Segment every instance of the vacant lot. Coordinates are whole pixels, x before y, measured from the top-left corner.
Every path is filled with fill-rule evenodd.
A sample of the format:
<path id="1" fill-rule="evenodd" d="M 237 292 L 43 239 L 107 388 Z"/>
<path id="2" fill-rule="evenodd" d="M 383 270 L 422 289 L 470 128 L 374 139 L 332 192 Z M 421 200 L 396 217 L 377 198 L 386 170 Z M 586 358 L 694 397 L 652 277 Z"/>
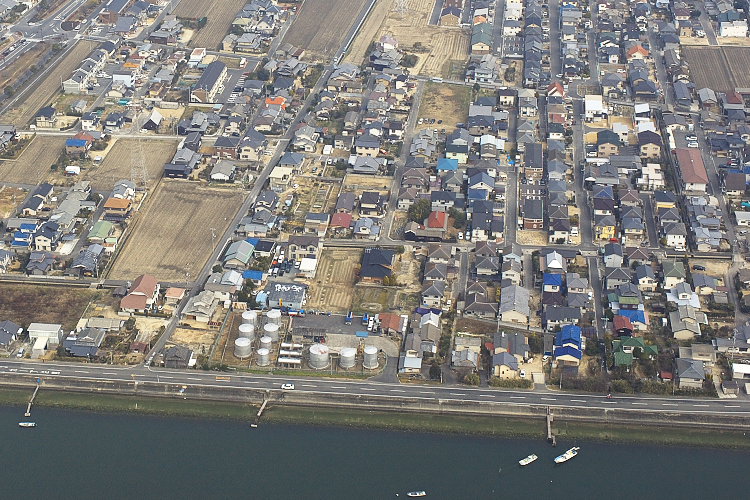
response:
<path id="1" fill-rule="evenodd" d="M 308 305 L 310 309 L 338 312 L 346 312 L 351 309 L 353 294 L 352 289 L 355 283 L 356 271 L 360 263 L 362 254 L 360 250 L 327 250 L 322 251 L 315 278 L 310 287 L 310 295 L 308 299 Z"/>
<path id="2" fill-rule="evenodd" d="M 4 115 L 3 121 L 19 126 L 24 126 L 30 122 L 38 110 L 48 104 L 56 93 L 61 92 L 61 81 L 68 78 L 73 71 L 78 67 L 83 59 L 98 45 L 90 42 L 79 41 L 71 51 L 61 60 L 56 63 L 51 71 L 47 73 L 35 90 L 17 101 Z"/>
<path id="3" fill-rule="evenodd" d="M 100 165 L 85 170 L 85 178 L 90 180 L 94 189 L 111 189 L 114 183 L 122 179 L 130 179 L 135 164 L 138 171 L 138 185 L 142 184 L 142 171 L 136 162 L 141 157 L 147 174 L 147 184 L 150 188 L 161 175 L 164 164 L 170 161 L 176 150 L 177 142 L 168 140 L 157 140 L 117 139 L 115 144 L 111 148 Z"/>
<path id="4" fill-rule="evenodd" d="M 686 46 L 683 50 L 689 65 L 690 73 L 698 88 L 708 87 L 716 91 L 729 92 L 738 87 L 750 87 L 750 73 L 746 70 L 750 64 L 750 47 Z"/>
<path id="5" fill-rule="evenodd" d="M 166 180 L 161 182 L 146 205 L 141 211 L 129 237 L 117 258 L 110 274 L 113 279 L 131 279 L 143 273 L 152 274 L 162 281 L 182 281 L 186 279 L 186 272 L 190 274 L 189 279 L 194 279 L 210 256 L 214 246 L 211 228 L 218 237 L 223 234 L 242 201 L 242 193 L 223 189 L 213 189 L 200 187 L 192 183 Z"/>
<path id="6" fill-rule="evenodd" d="M 364 59 L 370 43 L 385 34 L 389 34 L 395 37 L 401 49 L 418 57 L 417 63 L 411 73 L 450 78 L 461 78 L 468 58 L 470 35 L 468 30 L 461 28 L 429 25 L 429 19 L 435 4 L 435 0 L 407 0 L 406 12 L 396 12 L 394 0 L 385 0 L 380 3 L 389 5 L 386 10 L 385 5 L 376 7 L 375 12 L 368 19 L 352 45 L 347 60 L 358 63 Z M 388 16 L 382 17 L 386 11 Z"/>
<path id="7" fill-rule="evenodd" d="M 211 0 L 207 2 L 203 0 L 183 0 L 175 11 L 176 16 L 194 19 L 198 19 L 202 17 L 207 17 L 207 24 L 191 39 L 190 44 L 195 47 L 205 47 L 211 49 L 216 49 L 223 39 L 227 35 L 235 16 L 247 2 L 243 0 Z"/>
<path id="8" fill-rule="evenodd" d="M 31 142 L 16 160 L 4 160 L 0 165 L 0 181 L 12 183 L 38 184 L 48 177 L 51 166 L 58 158 L 64 149 L 65 137 L 35 136 Z"/>
<path id="9" fill-rule="evenodd" d="M 26 197 L 27 191 L 21 188 L 11 187 L 4 185 L 0 185 L 0 219 L 9 217 L 14 214 L 17 207 Z"/>
<path id="10" fill-rule="evenodd" d="M 26 328 L 31 322 L 52 323 L 61 323 L 66 330 L 73 329 L 85 310 L 90 301 L 98 298 L 103 295 L 110 295 L 107 291 L 93 291 L 85 288 L 61 287 L 38 285 L 32 285 L 0 284 L 0 318 L 13 321 Z"/>
<path id="11" fill-rule="evenodd" d="M 178 345 L 189 347 L 192 350 L 198 354 L 207 354 L 216 338 L 217 331 L 204 330 L 200 329 L 177 328 L 169 340 Z"/>
<path id="12" fill-rule="evenodd" d="M 290 43 L 321 56 L 331 56 L 335 54 L 369 0 L 305 0 L 298 10 L 291 25 L 284 38 L 284 42 Z"/>
<path id="13" fill-rule="evenodd" d="M 468 108 L 471 98 L 471 88 L 466 86 L 460 85 L 440 84 L 428 82 L 425 89 L 424 96 L 419 107 L 419 118 L 429 119 L 442 120 L 441 124 L 435 128 L 445 128 L 449 130 L 453 129 L 457 123 L 465 122 L 468 115 Z"/>
<path id="14" fill-rule="evenodd" d="M 20 57 L 14 61 L 3 70 L 0 76 L 0 88 L 4 89 L 9 85 L 14 85 L 19 77 L 33 65 L 35 65 L 41 57 L 50 47 L 47 43 L 37 43 Z"/>

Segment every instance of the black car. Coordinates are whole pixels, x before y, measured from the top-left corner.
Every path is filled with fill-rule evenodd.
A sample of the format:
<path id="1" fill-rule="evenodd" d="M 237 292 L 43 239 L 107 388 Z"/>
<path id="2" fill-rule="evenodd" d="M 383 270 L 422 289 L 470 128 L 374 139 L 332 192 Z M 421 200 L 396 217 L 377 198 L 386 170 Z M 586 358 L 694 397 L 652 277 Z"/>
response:
<path id="1" fill-rule="evenodd" d="M 698 271 L 705 271 L 706 269 L 706 267 L 702 265 L 697 265 L 697 264 L 692 266 L 692 269 Z"/>

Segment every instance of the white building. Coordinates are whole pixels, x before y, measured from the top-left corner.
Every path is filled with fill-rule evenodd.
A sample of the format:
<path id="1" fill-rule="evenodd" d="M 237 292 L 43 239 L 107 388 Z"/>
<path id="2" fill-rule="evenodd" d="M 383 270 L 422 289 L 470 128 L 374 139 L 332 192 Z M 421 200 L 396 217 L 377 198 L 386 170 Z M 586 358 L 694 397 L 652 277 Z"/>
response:
<path id="1" fill-rule="evenodd" d="M 746 21 L 742 20 L 738 20 L 734 21 L 729 21 L 721 22 L 719 26 L 719 37 L 747 37 L 748 31 L 748 27 Z"/>

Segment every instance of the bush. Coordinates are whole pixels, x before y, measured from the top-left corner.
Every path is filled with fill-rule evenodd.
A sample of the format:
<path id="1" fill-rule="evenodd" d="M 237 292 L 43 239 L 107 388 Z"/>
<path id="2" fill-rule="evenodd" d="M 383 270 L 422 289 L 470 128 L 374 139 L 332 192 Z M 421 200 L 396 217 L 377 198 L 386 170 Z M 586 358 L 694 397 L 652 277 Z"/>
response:
<path id="1" fill-rule="evenodd" d="M 463 381 L 464 384 L 469 385 L 478 386 L 480 383 L 480 378 L 478 374 L 476 373 L 471 373 L 464 376 Z"/>
<path id="2" fill-rule="evenodd" d="M 613 380 L 611 383 L 611 388 L 612 392 L 621 393 L 625 393 L 630 394 L 634 393 L 633 387 L 631 385 L 628 381 L 623 379 Z"/>
<path id="3" fill-rule="evenodd" d="M 498 377 L 492 377 L 489 382 L 489 386 L 500 388 L 516 388 L 529 389 L 533 388 L 533 383 L 531 380 L 519 378 L 506 379 L 502 379 Z"/>

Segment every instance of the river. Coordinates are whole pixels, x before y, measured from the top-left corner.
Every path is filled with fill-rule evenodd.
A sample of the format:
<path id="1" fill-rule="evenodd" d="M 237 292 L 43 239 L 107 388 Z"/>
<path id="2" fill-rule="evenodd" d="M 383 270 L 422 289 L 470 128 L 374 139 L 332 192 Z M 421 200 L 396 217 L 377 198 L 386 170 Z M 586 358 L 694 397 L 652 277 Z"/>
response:
<path id="1" fill-rule="evenodd" d="M 20 407 L 0 407 L 0 435 L 4 457 L 2 498 L 44 499 L 57 498 L 165 498 L 336 499 L 340 498 L 373 499 L 404 497 L 408 490 L 426 490 L 430 498 L 467 499 L 523 497 L 541 498 L 553 495 L 613 498 L 696 498 L 701 496 L 744 497 L 750 484 L 747 468 L 750 452 L 740 451 L 559 441 L 557 449 L 540 440 L 499 438 L 296 425 L 264 424 L 253 430 L 244 422 L 94 413 L 38 407 L 34 409 L 35 429 L 20 429 L 16 423 L 24 418 Z M 563 465 L 554 466 L 552 458 L 574 444 L 582 447 L 579 456 Z M 539 461 L 521 469 L 516 462 L 532 452 L 540 456 Z"/>

